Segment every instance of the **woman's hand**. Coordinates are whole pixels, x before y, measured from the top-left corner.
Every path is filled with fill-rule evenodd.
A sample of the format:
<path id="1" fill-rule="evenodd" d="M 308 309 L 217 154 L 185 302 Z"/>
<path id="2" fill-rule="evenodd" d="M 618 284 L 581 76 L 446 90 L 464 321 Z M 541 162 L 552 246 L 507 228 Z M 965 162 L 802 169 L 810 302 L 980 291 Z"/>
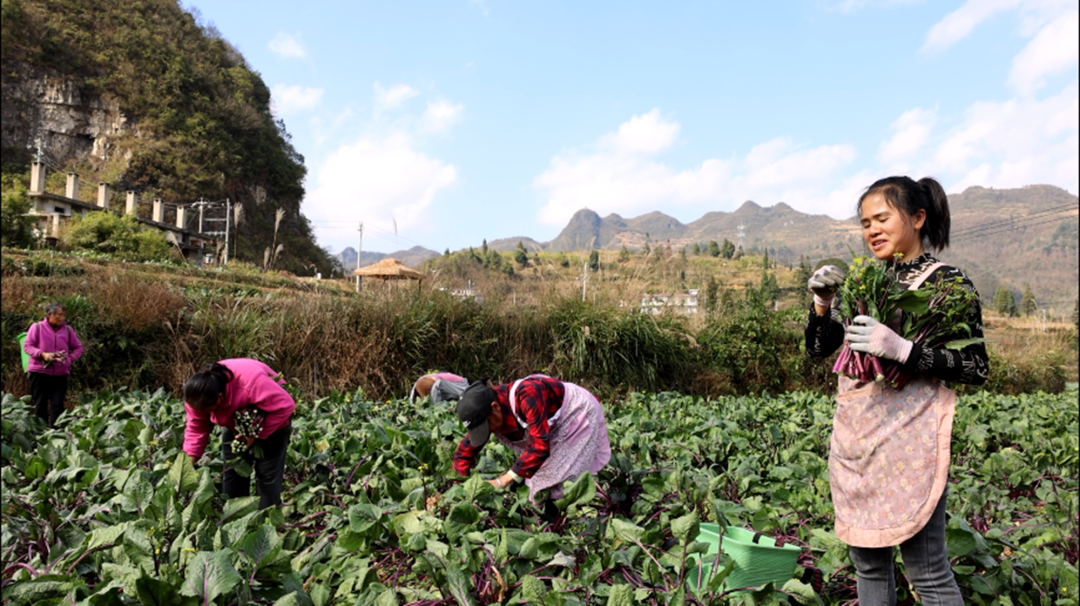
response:
<path id="1" fill-rule="evenodd" d="M 883 359 L 894 360 L 902 363 L 906 362 L 912 349 L 913 343 L 901 337 L 886 325 L 868 316 L 861 315 L 854 318 L 851 325 L 845 329 L 845 339 L 852 350 L 867 353 Z"/>
<path id="2" fill-rule="evenodd" d="M 253 436 L 244 436 L 243 438 L 245 441 L 248 448 L 250 448 L 253 444 L 256 438 Z"/>
<path id="3" fill-rule="evenodd" d="M 830 307 L 836 292 L 844 282 L 845 274 L 840 268 L 832 265 L 824 265 L 815 272 L 808 281 L 808 288 L 814 295 L 814 302 L 817 313 L 822 316 Z"/>

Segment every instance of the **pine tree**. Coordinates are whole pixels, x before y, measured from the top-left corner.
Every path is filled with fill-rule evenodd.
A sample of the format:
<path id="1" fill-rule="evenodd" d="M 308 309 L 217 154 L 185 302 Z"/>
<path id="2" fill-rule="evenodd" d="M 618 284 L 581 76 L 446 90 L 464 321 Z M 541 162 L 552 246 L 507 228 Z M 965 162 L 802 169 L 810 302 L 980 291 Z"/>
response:
<path id="1" fill-rule="evenodd" d="M 721 252 L 720 247 L 716 241 L 710 240 L 708 243 L 708 251 L 709 255 L 715 258 L 720 256 Z"/>
<path id="2" fill-rule="evenodd" d="M 619 263 L 625 263 L 629 261 L 631 257 L 630 252 L 624 244 L 621 248 L 617 259 Z"/>
<path id="3" fill-rule="evenodd" d="M 804 308 L 809 306 L 813 294 L 805 287 L 812 275 L 812 270 L 805 256 L 801 255 L 797 273 L 797 280 L 800 306 Z"/>
<path id="4" fill-rule="evenodd" d="M 1035 296 L 1032 291 L 1029 284 L 1027 284 L 1020 304 L 1022 312 L 1026 316 L 1034 315 L 1037 310 L 1038 305 Z"/>
<path id="5" fill-rule="evenodd" d="M 590 251 L 588 266 L 591 272 L 596 272 L 600 270 L 600 264 L 599 255 L 598 251 L 594 249 L 595 250 Z"/>
<path id="6" fill-rule="evenodd" d="M 763 269 L 769 269 L 769 256 L 768 249 L 766 248 L 763 259 Z"/>
<path id="7" fill-rule="evenodd" d="M 691 254 L 694 256 L 699 256 L 701 253 L 701 249 L 700 245 L 696 242 L 692 245 Z"/>
<path id="8" fill-rule="evenodd" d="M 735 245 L 729 240 L 725 238 L 721 247 L 720 248 L 720 254 L 723 258 L 728 259 L 732 259 L 736 251 Z"/>
<path id="9" fill-rule="evenodd" d="M 705 307 L 707 311 L 713 311 L 717 310 L 719 285 L 714 276 L 710 276 L 706 286 L 705 299 Z"/>
<path id="10" fill-rule="evenodd" d="M 529 263 L 528 256 L 527 252 L 521 241 L 519 241 L 516 248 L 515 253 L 515 260 L 522 268 L 527 267 Z"/>
<path id="11" fill-rule="evenodd" d="M 1014 295 L 1010 289 L 1004 286 L 999 286 L 993 299 L 992 304 L 995 310 L 1001 315 L 1011 317 L 1015 317 L 1018 312 Z"/>

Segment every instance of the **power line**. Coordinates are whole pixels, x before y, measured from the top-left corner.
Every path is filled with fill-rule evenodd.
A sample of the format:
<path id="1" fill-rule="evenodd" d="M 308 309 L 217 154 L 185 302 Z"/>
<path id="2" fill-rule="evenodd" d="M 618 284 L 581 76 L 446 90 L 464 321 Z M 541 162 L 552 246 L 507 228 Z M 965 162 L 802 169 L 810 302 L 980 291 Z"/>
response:
<path id="1" fill-rule="evenodd" d="M 968 230 L 955 234 L 951 239 L 953 242 L 962 241 L 972 238 L 977 237 L 1010 231 L 1021 228 L 1028 228 L 1046 224 L 1060 222 L 1063 216 L 1051 216 L 1049 217 L 1035 217 L 1040 221 L 1021 220 L 1014 223 L 1006 224 L 999 224 L 995 226 L 988 226 L 977 229 Z"/>
<path id="2" fill-rule="evenodd" d="M 952 232 L 954 237 L 964 236 L 969 233 L 982 231 L 991 228 L 1006 226 L 1012 226 L 1024 223 L 1031 220 L 1049 215 L 1059 214 L 1065 211 L 1075 211 L 1077 207 L 1074 205 L 1064 205 L 1062 206 L 1046 209 L 1019 217 L 996 221 Z"/>

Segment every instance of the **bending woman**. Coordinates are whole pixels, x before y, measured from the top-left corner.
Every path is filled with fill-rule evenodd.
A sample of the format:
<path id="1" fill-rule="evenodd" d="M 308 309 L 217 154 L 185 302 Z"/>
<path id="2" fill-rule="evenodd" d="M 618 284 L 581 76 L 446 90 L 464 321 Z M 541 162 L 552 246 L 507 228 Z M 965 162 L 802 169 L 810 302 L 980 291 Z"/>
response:
<path id="1" fill-rule="evenodd" d="M 838 538 L 850 545 L 850 557 L 856 569 L 859 604 L 896 604 L 893 547 L 899 545 L 908 577 L 924 604 L 963 604 L 945 549 L 946 489 L 950 459 L 950 443 L 956 396 L 942 381 L 982 385 L 988 378 L 988 356 L 981 341 L 957 351 L 926 347 L 901 338 L 895 331 L 900 322 L 880 323 L 867 316 L 856 316 L 847 330 L 831 313 L 834 294 L 845 278 L 841 269 L 829 265 L 816 271 L 807 284 L 815 296 L 805 333 L 807 353 L 818 358 L 828 356 L 847 341 L 851 349 L 898 362 L 914 374 L 912 380 L 899 390 L 878 382 L 862 383 L 841 375 L 828 467 Z M 941 263 L 926 250 L 940 251 L 949 244 L 950 217 L 947 198 L 940 184 L 932 178 L 889 177 L 873 183 L 860 198 L 857 209 L 865 242 L 877 259 L 895 264 L 899 282 L 911 290 L 925 283 L 959 278 L 964 287 L 974 292 L 973 283 L 958 269 Z M 977 303 L 967 320 L 974 338 L 982 338 L 981 311 Z"/>
<path id="2" fill-rule="evenodd" d="M 222 454 L 227 466 L 223 474 L 223 490 L 229 498 L 250 496 L 250 479 L 239 474 L 227 464 L 234 456 L 233 444 L 236 437 L 234 415 L 239 410 L 252 407 L 265 416 L 261 430 L 256 437 L 247 437 L 243 457 L 253 465 L 260 509 L 280 505 L 287 446 L 291 435 L 291 417 L 295 409 L 295 401 L 282 386 L 284 382 L 280 375 L 264 363 L 251 359 L 228 359 L 207 366 L 189 378 L 184 387 L 186 425 L 183 449 L 195 464 L 204 453 L 213 424 L 223 427 Z M 260 447 L 261 456 L 254 456 L 252 446 Z"/>
<path id="3" fill-rule="evenodd" d="M 609 462 L 611 454 L 606 424 L 600 403 L 591 393 L 579 386 L 542 375 L 532 375 L 514 382 L 490 387 L 483 382 L 476 382 L 470 385 L 458 402 L 457 414 L 469 432 L 460 443 L 454 456 L 454 469 L 460 476 L 468 475 L 492 433 L 519 456 L 512 468 L 489 482 L 497 488 L 504 488 L 515 482 L 523 479 L 529 488 L 531 502 L 536 506 L 538 493 L 548 490 L 552 499 L 563 497 L 562 482 L 575 479 L 585 470 L 595 474 Z M 548 504 L 546 513 L 550 516 L 552 507 Z"/>
<path id="4" fill-rule="evenodd" d="M 415 382 L 410 394 L 410 402 L 414 402 L 418 398 L 430 396 L 432 402 L 436 402 L 458 400 L 470 383 L 466 378 L 447 372 L 434 372 L 422 376 Z"/>

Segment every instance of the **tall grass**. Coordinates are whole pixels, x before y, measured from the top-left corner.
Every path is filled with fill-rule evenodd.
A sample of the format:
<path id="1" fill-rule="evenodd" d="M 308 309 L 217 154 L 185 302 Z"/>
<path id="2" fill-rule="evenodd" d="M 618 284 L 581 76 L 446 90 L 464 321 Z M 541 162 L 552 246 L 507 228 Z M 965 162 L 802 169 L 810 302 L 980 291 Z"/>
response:
<path id="1" fill-rule="evenodd" d="M 484 304 L 460 300 L 434 289 L 373 288 L 357 294 L 323 287 L 280 289 L 277 276 L 260 283 L 257 276 L 246 276 L 242 286 L 213 272 L 153 274 L 136 265 L 81 264 L 76 272 L 61 263 L 50 270 L 23 271 L 5 260 L 2 309 L 3 390 L 25 394 L 27 384 L 19 366 L 15 336 L 41 317 L 43 303 L 60 299 L 68 308 L 69 320 L 87 346 L 86 356 L 73 368 L 73 390 L 129 387 L 178 391 L 186 378 L 205 363 L 231 357 L 254 357 L 266 361 L 308 396 L 361 388 L 372 398 L 403 396 L 418 375 L 438 369 L 501 382 L 541 371 L 585 386 L 609 398 L 629 391 L 675 391 L 706 396 L 797 389 L 833 390 L 835 383 L 827 362 L 811 360 L 802 351 L 803 310 L 773 311 L 750 290 L 726 288 L 726 302 L 715 314 L 695 317 L 641 315 L 626 283 L 610 283 L 582 302 L 579 288 L 553 279 L 548 289 L 534 292 L 529 303 L 516 299 L 511 280 Z M 1065 344 L 1043 341 L 1042 347 L 1013 343 L 1004 351 L 992 342 L 993 368 L 990 389 L 1007 392 L 1062 389 L 1059 358 L 1069 352 Z"/>

